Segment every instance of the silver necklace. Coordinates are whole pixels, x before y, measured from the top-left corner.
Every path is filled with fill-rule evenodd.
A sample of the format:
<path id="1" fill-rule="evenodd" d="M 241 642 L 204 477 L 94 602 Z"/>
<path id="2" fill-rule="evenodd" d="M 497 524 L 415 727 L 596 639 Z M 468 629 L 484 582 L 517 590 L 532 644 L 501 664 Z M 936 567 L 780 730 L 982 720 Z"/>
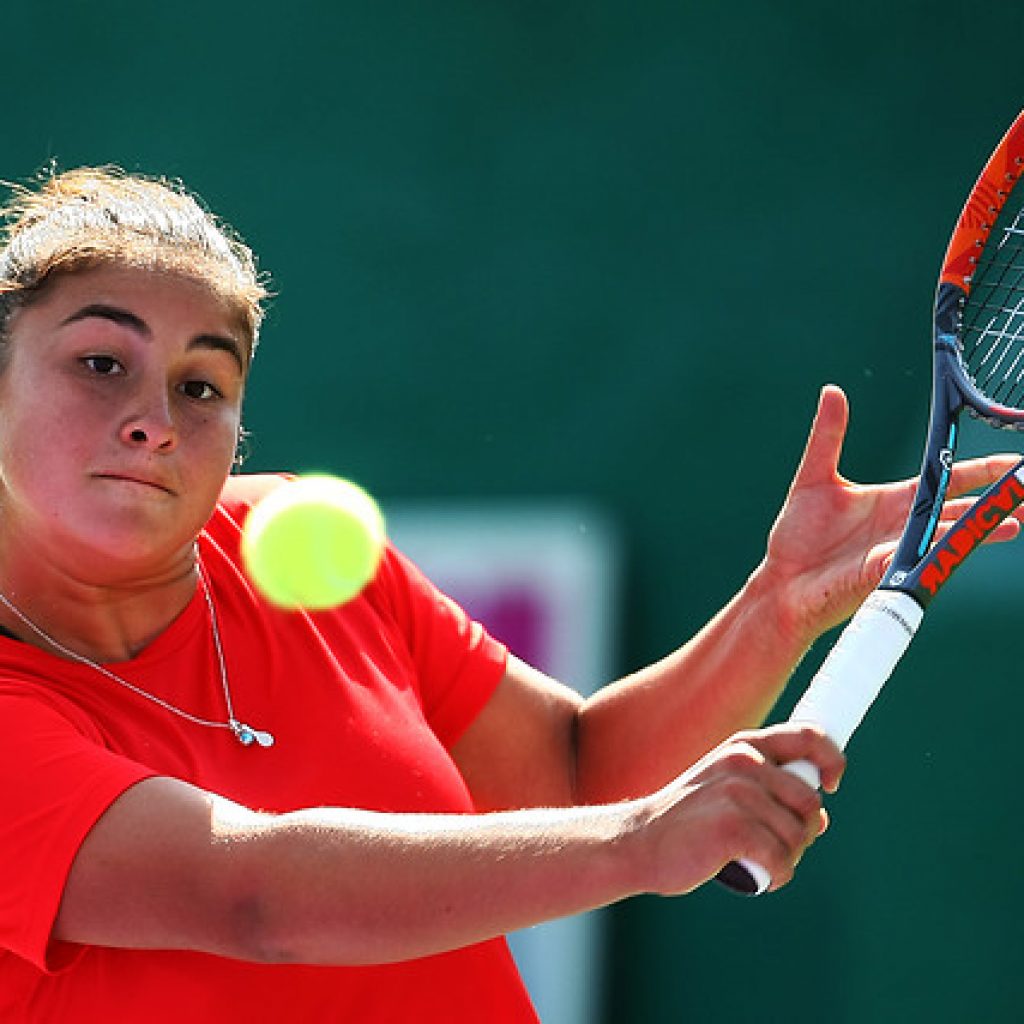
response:
<path id="1" fill-rule="evenodd" d="M 195 724 L 206 727 L 230 730 L 243 746 L 257 745 L 266 748 L 275 744 L 272 733 L 254 728 L 236 719 L 231 695 L 215 609 L 202 565 L 198 569 L 199 583 L 209 611 L 212 637 L 217 659 L 228 718 L 223 722 L 203 718 L 178 707 L 124 679 L 104 666 L 81 654 L 72 650 L 50 636 L 32 621 L 0 591 L 0 603 L 47 644 L 67 658 L 88 666 L 107 678 L 172 713 Z"/>

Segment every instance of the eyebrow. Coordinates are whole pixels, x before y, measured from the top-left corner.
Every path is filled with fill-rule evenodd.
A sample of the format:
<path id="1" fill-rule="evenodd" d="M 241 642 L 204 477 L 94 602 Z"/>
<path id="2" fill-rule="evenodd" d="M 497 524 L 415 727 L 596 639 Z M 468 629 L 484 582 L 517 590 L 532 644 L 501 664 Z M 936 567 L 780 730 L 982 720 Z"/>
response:
<path id="1" fill-rule="evenodd" d="M 147 337 L 152 337 L 152 332 L 148 324 L 136 314 L 123 308 L 101 303 L 93 303 L 82 307 L 66 318 L 60 326 L 65 326 L 90 318 L 98 318 L 107 320 L 119 326 L 126 327 Z M 228 335 L 208 334 L 203 333 L 194 337 L 188 343 L 188 349 L 199 348 L 226 352 L 234 358 L 242 372 L 245 373 L 245 364 L 239 344 L 236 339 Z"/>

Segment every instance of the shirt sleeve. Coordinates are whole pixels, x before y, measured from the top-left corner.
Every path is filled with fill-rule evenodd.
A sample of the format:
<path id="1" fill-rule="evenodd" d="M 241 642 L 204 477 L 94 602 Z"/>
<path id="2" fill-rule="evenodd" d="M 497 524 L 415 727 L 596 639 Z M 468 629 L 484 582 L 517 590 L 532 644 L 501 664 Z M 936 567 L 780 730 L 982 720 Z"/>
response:
<path id="1" fill-rule="evenodd" d="M 71 864 L 85 836 L 114 800 L 132 785 L 156 773 L 103 747 L 87 722 L 77 721 L 74 709 L 63 709 L 58 698 L 4 692 L 0 687 L 0 863 L 9 867 L 0 873 L 0 946 L 50 973 L 73 961 L 79 948 L 49 941 Z"/>
<path id="2" fill-rule="evenodd" d="M 373 587 L 386 590 L 393 613 L 405 638 L 415 665 L 424 712 L 434 732 L 448 748 L 453 744 L 483 709 L 506 671 L 508 651 L 453 600 L 442 592 L 406 557 L 389 545 Z"/>

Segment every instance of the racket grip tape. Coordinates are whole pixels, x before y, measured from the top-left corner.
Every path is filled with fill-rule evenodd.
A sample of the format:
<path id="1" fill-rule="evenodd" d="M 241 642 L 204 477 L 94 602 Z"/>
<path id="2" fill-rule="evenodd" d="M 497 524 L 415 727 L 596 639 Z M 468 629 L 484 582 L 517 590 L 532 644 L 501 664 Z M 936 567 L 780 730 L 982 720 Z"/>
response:
<path id="1" fill-rule="evenodd" d="M 844 749 L 909 645 L 923 617 L 923 608 L 907 593 L 877 589 L 863 604 L 842 633 L 790 716 L 790 722 L 812 723 L 821 727 L 840 749 Z M 759 895 L 771 885 L 771 877 L 764 867 L 745 859 L 728 863 L 716 877 L 727 888 L 744 895 Z M 783 766 L 816 789 L 821 785 L 817 767 L 805 760 Z"/>

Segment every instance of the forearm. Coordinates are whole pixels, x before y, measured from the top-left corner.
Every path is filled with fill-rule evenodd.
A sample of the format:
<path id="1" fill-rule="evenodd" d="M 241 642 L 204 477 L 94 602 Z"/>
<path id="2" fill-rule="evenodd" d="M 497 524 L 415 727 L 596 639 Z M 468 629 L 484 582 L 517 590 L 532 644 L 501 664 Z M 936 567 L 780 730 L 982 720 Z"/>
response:
<path id="1" fill-rule="evenodd" d="M 666 658 L 597 692 L 578 710 L 577 769 L 577 799 L 587 803 L 626 798 L 654 790 L 684 770 L 713 746 L 736 731 L 762 723 L 809 645 L 795 630 L 782 601 L 781 586 L 763 565 L 754 572 L 739 593 L 690 641 Z"/>
<path id="2" fill-rule="evenodd" d="M 672 783 L 640 799 L 598 806 L 531 809 L 481 814 L 404 814 L 340 808 L 310 809 L 281 814 L 259 813 L 173 778 L 144 779 L 118 797 L 84 838 L 66 882 L 52 938 L 77 944 L 139 949 L 186 949 L 262 963 L 356 964 L 385 963 L 439 953 L 643 892 L 679 895 L 705 882 L 728 860 L 750 856 L 783 885 L 804 848 L 821 829 L 818 794 L 776 765 L 805 757 L 819 766 L 826 789 L 838 784 L 843 756 L 820 732 L 807 728 L 785 727 L 746 735 L 717 749 Z"/>
<path id="3" fill-rule="evenodd" d="M 546 920 L 601 906 L 638 890 L 627 848 L 640 805 L 625 805 L 471 815 L 388 814 L 346 809 L 317 809 L 223 825 L 221 830 L 231 858 L 232 900 L 255 925 L 248 957 L 273 962 L 336 963 L 382 963 L 442 952 Z"/>

